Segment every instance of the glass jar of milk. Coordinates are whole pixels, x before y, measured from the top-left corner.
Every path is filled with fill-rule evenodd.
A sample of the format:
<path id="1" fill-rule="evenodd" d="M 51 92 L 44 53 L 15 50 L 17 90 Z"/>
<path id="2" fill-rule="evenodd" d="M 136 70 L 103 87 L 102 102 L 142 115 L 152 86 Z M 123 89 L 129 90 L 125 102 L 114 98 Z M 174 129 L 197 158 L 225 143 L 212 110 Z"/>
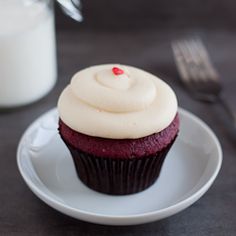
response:
<path id="1" fill-rule="evenodd" d="M 0 0 L 0 108 L 6 108 L 13 107 L 30 103 L 39 99 L 45 95 L 51 90 L 55 83 L 57 78 L 56 59 L 55 32 L 53 8 L 53 0 Z"/>

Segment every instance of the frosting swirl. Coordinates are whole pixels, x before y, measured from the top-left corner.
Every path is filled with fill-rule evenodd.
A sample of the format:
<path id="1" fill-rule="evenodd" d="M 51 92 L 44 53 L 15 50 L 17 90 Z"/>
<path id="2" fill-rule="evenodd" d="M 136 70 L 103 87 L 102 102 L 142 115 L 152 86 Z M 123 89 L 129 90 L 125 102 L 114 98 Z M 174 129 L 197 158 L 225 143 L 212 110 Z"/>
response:
<path id="1" fill-rule="evenodd" d="M 177 111 L 177 99 L 172 89 L 163 81 L 151 74 L 140 69 L 128 66 L 108 64 L 90 67 L 81 71 L 74 75 L 69 85 L 65 88 L 60 97 L 58 103 L 58 108 L 60 117 L 64 123 L 74 130 L 88 135 L 106 138 L 120 139 L 131 138 L 140 138 L 160 131 L 164 129 L 171 123 L 175 116 Z M 121 68 L 124 73 L 118 74 L 113 73 L 112 68 L 115 67 Z"/>

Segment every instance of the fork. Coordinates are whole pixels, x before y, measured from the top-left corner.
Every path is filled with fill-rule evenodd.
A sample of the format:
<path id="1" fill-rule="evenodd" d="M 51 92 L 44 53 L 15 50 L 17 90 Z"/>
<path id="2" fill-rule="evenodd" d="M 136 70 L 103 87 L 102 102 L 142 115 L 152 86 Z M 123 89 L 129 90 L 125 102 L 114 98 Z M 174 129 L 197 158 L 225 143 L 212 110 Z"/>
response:
<path id="1" fill-rule="evenodd" d="M 193 38 L 184 40 L 172 41 L 172 47 L 175 61 L 182 81 L 189 91 L 192 96 L 196 99 L 202 101 L 210 103 L 218 103 L 222 105 L 227 113 L 231 118 L 233 122 L 234 128 L 236 128 L 236 114 L 229 106 L 226 102 L 221 96 L 222 86 L 219 75 L 215 68 L 214 68 L 207 51 L 200 38 Z"/>

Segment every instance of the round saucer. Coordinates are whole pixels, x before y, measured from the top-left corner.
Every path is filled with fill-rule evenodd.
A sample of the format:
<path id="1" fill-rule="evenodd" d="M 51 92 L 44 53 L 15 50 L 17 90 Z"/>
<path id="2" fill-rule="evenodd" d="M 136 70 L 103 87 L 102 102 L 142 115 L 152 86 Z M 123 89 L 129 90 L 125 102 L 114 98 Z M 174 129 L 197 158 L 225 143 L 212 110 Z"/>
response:
<path id="1" fill-rule="evenodd" d="M 222 158 L 222 150 L 219 142 L 212 130 L 202 121 L 198 117 L 183 109 L 179 109 L 180 119 L 180 132 L 178 137 L 167 157 L 160 176 L 156 183 L 146 190 L 140 193 L 123 196 L 112 196 L 99 193 L 88 188 L 77 177 L 70 153 L 60 138 L 57 131 L 58 114 L 55 108 L 41 116 L 29 126 L 23 135 L 18 146 L 17 155 L 17 163 L 21 174 L 26 183 L 35 194 L 48 205 L 61 212 L 72 217 L 82 220 L 95 223 L 111 225 L 131 225 L 145 223 L 162 219 L 168 217 L 181 211 L 189 206 L 199 199 L 211 186 L 217 175 L 221 166 Z"/>

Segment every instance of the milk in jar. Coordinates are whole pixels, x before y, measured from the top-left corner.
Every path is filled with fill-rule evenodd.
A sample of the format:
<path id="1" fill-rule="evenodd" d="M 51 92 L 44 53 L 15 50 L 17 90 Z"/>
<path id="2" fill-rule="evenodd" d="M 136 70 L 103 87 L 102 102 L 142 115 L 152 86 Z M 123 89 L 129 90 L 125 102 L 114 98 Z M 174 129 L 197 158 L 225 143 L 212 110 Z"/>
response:
<path id="1" fill-rule="evenodd" d="M 49 92 L 55 84 L 57 75 L 56 64 L 55 35 L 53 10 L 51 5 L 53 1 L 41 0 L 0 0 L 0 107 L 12 107 L 27 104 L 37 100 Z"/>

